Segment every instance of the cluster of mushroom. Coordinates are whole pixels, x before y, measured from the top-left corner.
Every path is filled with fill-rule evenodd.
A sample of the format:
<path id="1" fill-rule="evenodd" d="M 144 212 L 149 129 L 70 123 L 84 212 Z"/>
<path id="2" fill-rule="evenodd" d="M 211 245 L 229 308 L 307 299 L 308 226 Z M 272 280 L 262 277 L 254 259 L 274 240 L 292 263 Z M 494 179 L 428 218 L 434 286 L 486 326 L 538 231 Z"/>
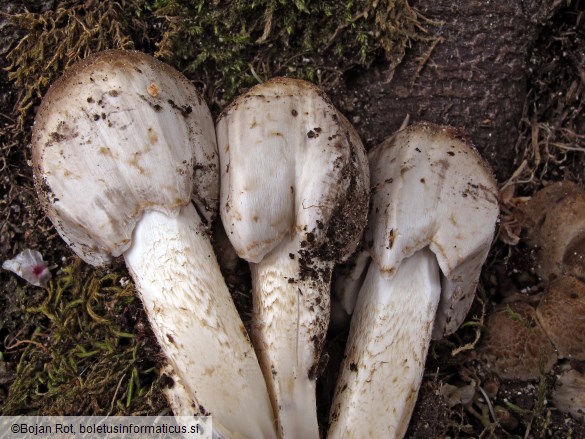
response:
<path id="1" fill-rule="evenodd" d="M 544 283 L 544 292 L 535 298 L 538 302 L 536 308 L 525 301 L 516 301 L 499 306 L 486 322 L 486 334 L 478 351 L 479 357 L 489 369 L 503 379 L 535 380 L 552 370 L 559 360 L 564 361 L 552 398 L 556 407 L 581 420 L 585 419 L 585 371 L 580 363 L 585 361 L 585 272 L 585 190 L 570 182 L 552 183 L 538 192 L 520 208 L 520 215 L 527 230 L 527 241 L 536 251 L 536 272 Z M 529 296 L 521 299 L 528 300 L 534 299 Z"/>
<path id="2" fill-rule="evenodd" d="M 208 108 L 189 81 L 167 65 L 139 52 L 111 51 L 95 54 L 70 69 L 50 88 L 36 117 L 32 144 L 35 181 L 41 203 L 60 235 L 83 260 L 94 265 L 105 265 L 113 257 L 124 256 L 168 365 L 164 368 L 175 383 L 165 391 L 176 415 L 211 414 L 217 438 L 319 438 L 314 384 L 322 369 L 321 356 L 330 315 L 330 284 L 334 265 L 345 260 L 355 251 L 367 222 L 362 260 L 344 300 L 355 305 L 347 349 L 331 413 L 328 437 L 402 437 L 406 430 L 420 384 L 429 340 L 457 330 L 471 304 L 479 275 L 491 243 L 498 214 L 497 189 L 491 174 L 468 140 L 458 131 L 425 123 L 406 128 L 373 150 L 367 158 L 358 134 L 317 87 L 300 80 L 277 78 L 252 88 L 222 112 L 215 128 Z M 251 264 L 254 305 L 251 342 L 221 275 L 210 241 L 210 227 L 218 208 L 228 236 L 238 255 Z"/>

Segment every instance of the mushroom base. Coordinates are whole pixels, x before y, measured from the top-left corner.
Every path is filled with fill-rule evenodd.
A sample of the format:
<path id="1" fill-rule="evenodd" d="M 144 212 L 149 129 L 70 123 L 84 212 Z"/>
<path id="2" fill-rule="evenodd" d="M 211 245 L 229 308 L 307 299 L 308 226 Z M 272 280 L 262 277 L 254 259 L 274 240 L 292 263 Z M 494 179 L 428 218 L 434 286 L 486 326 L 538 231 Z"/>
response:
<path id="1" fill-rule="evenodd" d="M 173 407 L 180 415 L 197 414 L 213 416 L 214 430 L 225 437 L 268 438 L 276 437 L 270 400 L 256 355 L 221 274 L 206 230 L 194 207 L 190 203 L 174 218 L 160 212 L 152 211 L 145 213 L 134 230 L 133 243 L 124 256 L 144 305 L 154 333 L 171 367 L 177 375 L 177 383 L 166 392 Z"/>
<path id="2" fill-rule="evenodd" d="M 329 320 L 329 294 L 331 263 L 315 260 L 311 261 L 313 275 L 307 273 L 307 267 L 301 260 L 301 244 L 296 240 L 285 239 L 281 244 L 264 257 L 260 263 L 251 265 L 254 298 L 253 339 L 279 421 L 281 437 L 288 438 L 319 439 L 319 432 L 316 410 L 316 379 L 319 374 L 320 358 Z"/>
<path id="3" fill-rule="evenodd" d="M 352 319 L 345 355 L 338 380 L 331 411 L 328 438 L 368 438 L 375 437 L 402 438 L 406 432 L 419 390 L 441 290 L 439 267 L 435 257 L 429 250 L 425 248 L 402 262 L 392 279 L 387 279 L 373 260 L 370 265 L 358 298 Z"/>

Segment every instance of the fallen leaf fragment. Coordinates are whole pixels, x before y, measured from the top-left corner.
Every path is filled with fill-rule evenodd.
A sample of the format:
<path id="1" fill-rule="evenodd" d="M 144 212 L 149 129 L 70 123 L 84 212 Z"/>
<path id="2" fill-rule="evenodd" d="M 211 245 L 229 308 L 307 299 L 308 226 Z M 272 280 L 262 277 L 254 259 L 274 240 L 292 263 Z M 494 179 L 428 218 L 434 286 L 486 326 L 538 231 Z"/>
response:
<path id="1" fill-rule="evenodd" d="M 34 286 L 45 287 L 51 277 L 47 262 L 44 261 L 41 253 L 35 250 L 25 249 L 14 258 L 4 261 L 2 265 L 3 269 L 11 271 L 27 281 Z"/>

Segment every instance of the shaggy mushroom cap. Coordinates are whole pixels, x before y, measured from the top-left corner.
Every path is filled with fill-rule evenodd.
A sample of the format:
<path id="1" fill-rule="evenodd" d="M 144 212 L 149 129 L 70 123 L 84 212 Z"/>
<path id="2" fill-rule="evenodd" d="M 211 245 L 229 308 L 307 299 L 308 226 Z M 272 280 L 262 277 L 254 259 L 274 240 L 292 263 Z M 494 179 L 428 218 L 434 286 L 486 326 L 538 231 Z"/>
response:
<path id="1" fill-rule="evenodd" d="M 568 275 L 585 278 L 585 190 L 574 183 L 567 181 L 552 184 L 537 192 L 526 204 L 523 209 L 528 227 L 527 234 L 530 243 L 538 249 L 538 265 L 537 272 L 543 279 L 547 280 L 563 275 Z"/>
<path id="2" fill-rule="evenodd" d="M 222 112 L 217 123 L 217 132 L 221 161 L 221 215 L 228 236 L 240 257 L 250 262 L 257 263 L 281 243 L 284 237 L 292 233 L 299 233 L 308 249 L 324 247 L 328 252 L 325 257 L 340 261 L 346 259 L 356 249 L 365 223 L 367 197 L 367 162 L 361 141 L 351 124 L 337 111 L 319 88 L 308 82 L 289 78 L 274 78 L 251 89 Z"/>
<path id="3" fill-rule="evenodd" d="M 556 348 L 560 358 L 580 360 L 585 360 L 585 283 L 573 277 L 563 276 L 551 282 L 548 286 L 536 310 L 536 315 L 540 324 Z"/>
<path id="4" fill-rule="evenodd" d="M 169 66 L 142 53 L 130 51 L 107 51 L 88 57 L 71 68 L 49 89 L 36 116 L 32 135 L 33 153 L 32 157 L 35 183 L 43 207 L 59 233 L 72 249 L 85 261 L 93 265 L 104 265 L 127 250 L 131 244 L 134 227 L 145 211 L 156 210 L 173 217 L 193 199 L 204 220 L 209 222 L 216 213 L 219 190 L 217 174 L 218 158 L 212 118 L 207 107 L 195 89 L 184 76 Z"/>
<path id="5" fill-rule="evenodd" d="M 540 365 L 545 373 L 549 372 L 557 361 L 557 357 L 554 347 L 537 320 L 534 308 L 527 303 L 519 302 L 514 302 L 501 307 L 492 313 L 486 323 L 485 335 L 477 351 L 480 359 L 484 362 L 487 368 L 497 374 L 501 379 L 518 380 L 535 380 L 540 378 L 541 374 Z"/>

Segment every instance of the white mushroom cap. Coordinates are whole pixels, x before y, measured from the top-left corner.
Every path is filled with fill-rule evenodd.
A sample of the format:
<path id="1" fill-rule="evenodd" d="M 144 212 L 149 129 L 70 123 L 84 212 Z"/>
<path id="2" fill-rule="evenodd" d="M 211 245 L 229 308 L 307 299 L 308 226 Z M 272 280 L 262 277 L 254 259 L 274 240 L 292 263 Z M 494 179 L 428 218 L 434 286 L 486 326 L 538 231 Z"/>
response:
<path id="1" fill-rule="evenodd" d="M 216 143 L 212 118 L 206 105 L 186 78 L 165 64 L 139 52 L 114 50 L 99 53 L 85 59 L 66 72 L 47 92 L 36 118 L 32 138 L 35 181 L 43 206 L 61 236 L 82 259 L 93 265 L 102 265 L 127 250 L 131 243 L 133 229 L 145 210 L 157 210 L 172 216 L 190 202 L 192 194 L 201 215 L 209 221 L 217 207 L 218 191 Z"/>
<path id="2" fill-rule="evenodd" d="M 410 126 L 398 132 L 369 153 L 372 178 L 371 219 L 367 227 L 365 239 L 374 260 L 387 276 L 391 276 L 404 259 L 428 246 L 435 255 L 442 272 L 442 292 L 433 333 L 433 338 L 440 338 L 455 331 L 463 321 L 472 303 L 482 265 L 489 251 L 499 210 L 497 186 L 489 168 L 461 132 L 453 128 L 423 123 Z"/>
<path id="3" fill-rule="evenodd" d="M 297 233 L 304 234 L 309 245 L 316 248 L 331 241 L 330 245 L 335 248 L 335 259 L 342 260 L 351 254 L 359 241 L 366 214 L 364 207 L 367 202 L 367 177 L 361 170 L 367 169 L 367 162 L 360 139 L 354 129 L 317 87 L 307 82 L 288 78 L 275 78 L 249 90 L 222 113 L 217 124 L 217 134 L 220 151 L 222 189 L 221 194 L 221 215 L 227 233 L 239 256 L 250 262 L 257 262 L 278 245 L 284 236 Z"/>

